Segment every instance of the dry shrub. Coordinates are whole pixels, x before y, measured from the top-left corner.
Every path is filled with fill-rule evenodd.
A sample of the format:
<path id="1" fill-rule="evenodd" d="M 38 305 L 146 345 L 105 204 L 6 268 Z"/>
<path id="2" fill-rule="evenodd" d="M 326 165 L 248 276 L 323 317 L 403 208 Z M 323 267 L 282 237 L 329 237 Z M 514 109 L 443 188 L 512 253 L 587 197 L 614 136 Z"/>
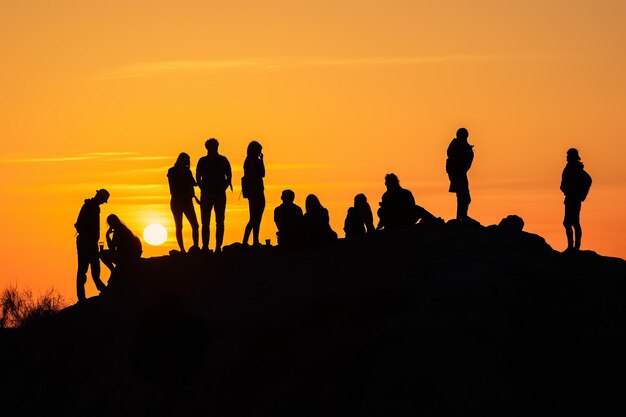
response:
<path id="1" fill-rule="evenodd" d="M 16 286 L 12 286 L 2 291 L 0 298 L 0 328 L 18 328 L 30 325 L 40 320 L 54 315 L 66 306 L 65 300 L 55 289 L 51 289 L 42 294 L 38 297 L 35 297 L 30 289 L 19 290 Z"/>

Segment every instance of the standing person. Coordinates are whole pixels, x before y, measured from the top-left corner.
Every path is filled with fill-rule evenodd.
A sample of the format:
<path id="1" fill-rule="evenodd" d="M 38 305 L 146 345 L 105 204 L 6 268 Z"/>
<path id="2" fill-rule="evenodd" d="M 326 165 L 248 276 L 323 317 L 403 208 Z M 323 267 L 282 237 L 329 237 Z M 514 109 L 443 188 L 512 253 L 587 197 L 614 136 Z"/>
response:
<path id="1" fill-rule="evenodd" d="M 282 203 L 274 209 L 274 219 L 277 229 L 277 241 L 279 246 L 289 247 L 293 247 L 297 246 L 300 239 L 303 216 L 303 212 L 300 206 L 294 204 L 295 194 L 291 189 L 282 190 L 281 197 Z"/>
<path id="2" fill-rule="evenodd" d="M 100 235 L 100 205 L 108 201 L 110 194 L 106 189 L 99 189 L 93 198 L 85 199 L 81 208 L 74 226 L 77 232 L 76 241 L 78 259 L 78 263 L 76 283 L 77 297 L 79 302 L 83 302 L 86 298 L 84 285 L 85 286 L 87 279 L 87 271 L 91 266 L 91 276 L 95 284 L 97 289 L 101 292 L 106 289 L 106 285 L 100 280 L 100 266 L 98 242 Z"/>
<path id="3" fill-rule="evenodd" d="M 581 245 L 582 231 L 580 223 L 580 212 L 582 203 L 586 198 L 593 179 L 585 170 L 577 149 L 571 148 L 568 149 L 566 158 L 567 162 L 562 174 L 562 179 L 560 189 L 565 195 L 564 203 L 565 207 L 565 211 L 563 224 L 565 228 L 568 245 L 567 251 L 578 251 Z"/>
<path id="4" fill-rule="evenodd" d="M 202 251 L 208 251 L 208 244 L 209 246 L 211 211 L 215 210 L 216 232 L 216 241 L 215 252 L 220 253 L 223 241 L 226 200 L 226 189 L 230 187 L 232 193 L 232 172 L 230 164 L 226 157 L 218 153 L 219 142 L 214 137 L 205 141 L 205 147 L 207 150 L 207 154 L 199 159 L 196 169 L 196 179 L 201 191 L 200 206 L 201 210 L 202 236 Z"/>
<path id="5" fill-rule="evenodd" d="M 457 202 L 457 207 L 456 220 L 463 220 L 468 218 L 468 210 L 471 199 L 467 174 L 472 164 L 474 156 L 473 145 L 468 144 L 468 138 L 469 134 L 466 128 L 459 128 L 456 134 L 456 138 L 452 140 L 447 149 L 446 171 L 448 175 L 450 182 L 449 192 L 456 192 Z"/>
<path id="6" fill-rule="evenodd" d="M 354 206 L 348 209 L 346 218 L 344 222 L 344 230 L 346 238 L 361 236 L 374 231 L 373 216 L 371 208 L 365 195 L 361 193 L 356 195 L 354 198 Z"/>
<path id="7" fill-rule="evenodd" d="M 110 214 L 107 219 L 108 228 L 105 235 L 108 249 L 104 250 L 100 253 L 100 258 L 105 265 L 112 271 L 111 277 L 109 280 L 109 286 L 115 276 L 114 272 L 121 267 L 139 259 L 142 253 L 142 247 L 141 240 L 120 220 L 118 216 L 114 214 Z"/>
<path id="8" fill-rule="evenodd" d="M 385 176 L 385 185 L 387 189 L 381 199 L 377 213 L 379 218 L 379 222 L 377 228 L 378 230 L 382 229 L 389 230 L 406 227 L 415 224 L 417 219 L 416 212 L 416 204 L 412 192 L 401 187 L 398 177 L 395 174 L 391 173 Z"/>
<path id="9" fill-rule="evenodd" d="M 195 195 L 194 188 L 197 184 L 190 169 L 190 156 L 184 152 L 179 154 L 174 166 L 168 169 L 167 173 L 169 188 L 171 196 L 170 206 L 174 218 L 176 233 L 176 239 L 181 252 L 185 254 L 185 250 L 182 232 L 183 222 L 183 214 L 187 218 L 192 229 L 193 248 L 198 248 L 199 232 L 199 226 L 194 206 L 192 201 L 200 202 Z"/>
<path id="10" fill-rule="evenodd" d="M 263 160 L 262 145 L 256 141 L 252 141 L 248 145 L 246 158 L 243 166 L 244 174 L 242 178 L 242 193 L 243 197 L 248 199 L 249 211 L 249 220 L 245 228 L 243 240 L 244 245 L 248 244 L 251 231 L 253 235 L 253 246 L 260 246 L 259 238 L 260 226 L 266 203 L 264 192 L 264 186 L 263 179 L 265 175 L 265 169 Z"/>

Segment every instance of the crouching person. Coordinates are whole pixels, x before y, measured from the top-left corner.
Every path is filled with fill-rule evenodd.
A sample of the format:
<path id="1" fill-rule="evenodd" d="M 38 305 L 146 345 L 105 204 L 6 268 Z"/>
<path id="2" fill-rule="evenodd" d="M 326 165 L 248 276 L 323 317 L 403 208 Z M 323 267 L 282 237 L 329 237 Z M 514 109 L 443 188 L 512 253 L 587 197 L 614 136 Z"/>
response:
<path id="1" fill-rule="evenodd" d="M 106 232 L 107 249 L 100 252 L 100 258 L 105 265 L 111 270 L 111 275 L 109 279 L 109 286 L 114 282 L 121 268 L 134 263 L 141 258 L 142 252 L 142 244 L 140 239 L 121 221 L 117 215 L 112 214 L 107 217 L 108 230 Z"/>

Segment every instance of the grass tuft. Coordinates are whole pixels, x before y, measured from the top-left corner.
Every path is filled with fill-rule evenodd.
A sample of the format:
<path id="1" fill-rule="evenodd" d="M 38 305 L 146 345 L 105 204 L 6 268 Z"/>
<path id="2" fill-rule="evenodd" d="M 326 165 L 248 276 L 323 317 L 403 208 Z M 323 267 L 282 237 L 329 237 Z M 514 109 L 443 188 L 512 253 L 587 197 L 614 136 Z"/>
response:
<path id="1" fill-rule="evenodd" d="M 38 297 L 35 297 L 30 289 L 19 290 L 16 286 L 12 286 L 3 290 L 0 296 L 0 328 L 22 328 L 30 325 L 48 317 L 54 316 L 56 314 L 67 305 L 64 299 L 55 289 L 51 289 L 42 294 Z"/>

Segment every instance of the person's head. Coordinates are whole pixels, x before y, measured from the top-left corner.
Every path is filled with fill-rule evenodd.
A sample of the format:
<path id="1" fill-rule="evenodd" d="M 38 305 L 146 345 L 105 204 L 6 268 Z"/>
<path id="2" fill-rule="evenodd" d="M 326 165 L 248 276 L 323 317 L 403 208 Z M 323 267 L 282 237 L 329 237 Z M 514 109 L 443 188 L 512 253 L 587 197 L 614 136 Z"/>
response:
<path id="1" fill-rule="evenodd" d="M 284 190 L 283 190 L 281 194 L 281 200 L 285 203 L 289 204 L 294 202 L 295 198 L 295 194 L 292 190 L 288 189 Z"/>
<path id="2" fill-rule="evenodd" d="M 364 205 L 367 203 L 367 199 L 365 195 L 361 193 L 359 194 L 357 194 L 354 198 L 354 207 Z"/>
<path id="3" fill-rule="evenodd" d="M 106 220 L 108 225 L 113 229 L 117 228 L 118 227 L 123 224 L 117 215 L 113 214 L 109 214 L 111 215 L 108 215 Z"/>
<path id="4" fill-rule="evenodd" d="M 393 173 L 390 173 L 385 176 L 385 184 L 388 189 L 392 189 L 397 188 L 400 186 L 398 177 Z"/>
<path id="5" fill-rule="evenodd" d="M 465 140 L 468 138 L 469 134 L 467 129 L 465 128 L 459 128 L 456 133 L 456 136 L 458 139 Z"/>
<path id="6" fill-rule="evenodd" d="M 219 144 L 218 140 L 214 138 L 209 138 L 205 143 L 205 149 L 206 147 L 208 153 L 212 154 L 216 154 L 218 150 Z"/>
<path id="7" fill-rule="evenodd" d="M 581 160 L 578 150 L 575 148 L 569 148 L 567 152 L 567 161 L 579 161 Z"/>
<path id="8" fill-rule="evenodd" d="M 251 141 L 248 146 L 247 149 L 247 156 L 253 157 L 257 157 L 261 155 L 262 151 L 262 146 L 259 142 L 255 141 Z"/>
<path id="9" fill-rule="evenodd" d="M 175 163 L 175 166 L 181 168 L 189 168 L 190 166 L 190 157 L 187 153 L 183 152 L 181 153 L 180 153 Z"/>
<path id="10" fill-rule="evenodd" d="M 94 198 L 98 204 L 107 203 L 110 196 L 110 193 L 105 189 L 101 189 L 97 190 Z"/>
<path id="11" fill-rule="evenodd" d="M 317 196 L 313 194 L 309 194 L 306 198 L 305 203 L 306 212 L 311 212 L 318 211 L 322 206 Z"/>

